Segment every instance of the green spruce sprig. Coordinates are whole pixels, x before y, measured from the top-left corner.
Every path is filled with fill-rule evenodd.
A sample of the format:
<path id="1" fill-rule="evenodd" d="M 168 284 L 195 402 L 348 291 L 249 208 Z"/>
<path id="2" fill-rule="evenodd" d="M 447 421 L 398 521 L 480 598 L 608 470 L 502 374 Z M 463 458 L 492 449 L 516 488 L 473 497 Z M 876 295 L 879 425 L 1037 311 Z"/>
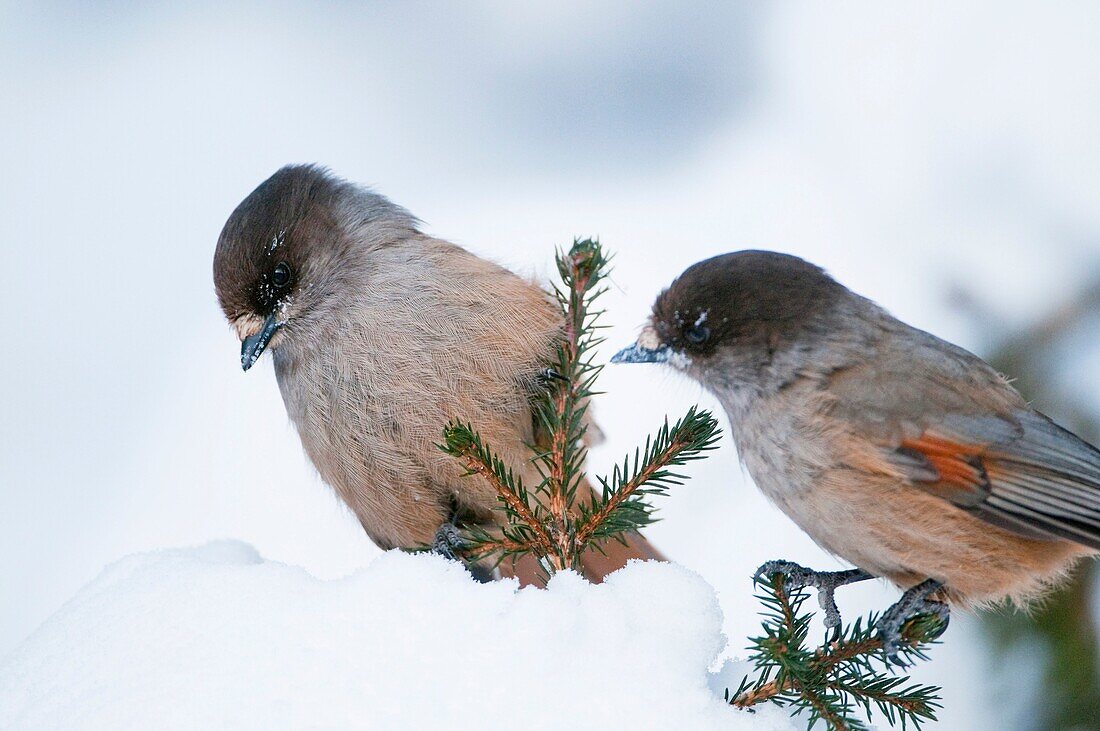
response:
<path id="1" fill-rule="evenodd" d="M 924 720 L 935 720 L 935 709 L 940 707 L 937 687 L 910 683 L 909 677 L 893 675 L 875 630 L 876 614 L 844 627 L 836 639 L 820 647 L 809 646 L 807 642 L 813 613 L 802 609 L 808 594 L 803 590 L 788 593 L 782 574 L 758 579 L 758 598 L 763 604 L 763 634 L 750 640 L 750 658 L 757 672 L 756 678 L 745 677 L 734 692 L 726 691 L 726 701 L 738 708 L 748 708 L 763 702 L 794 706 L 796 715 L 805 711 L 808 715 L 808 729 L 820 721 L 836 731 L 862 731 L 869 726 L 854 714 L 861 710 L 868 719 L 873 708 L 877 708 L 890 725 L 900 724 L 903 729 L 910 723 L 918 729 Z M 902 627 L 903 642 L 898 655 L 906 665 L 917 659 L 927 659 L 926 650 L 940 628 L 938 618 L 921 615 Z"/>
<path id="2" fill-rule="evenodd" d="M 602 366 L 593 362 L 594 349 L 604 340 L 598 336 L 600 312 L 593 305 L 604 292 L 609 260 L 596 240 L 576 240 L 568 252 L 559 251 L 556 258 L 561 284 L 553 289 L 565 323 L 562 335 L 533 407 L 540 443 L 532 446 L 533 462 L 541 481 L 529 490 L 515 471 L 503 463 L 469 423 L 451 422 L 444 428 L 442 450 L 463 461 L 469 473 L 481 475 L 495 488 L 507 523 L 499 532 L 479 526 L 465 526 L 463 555 L 472 561 L 492 556 L 498 561 L 533 553 L 547 574 L 579 567 L 582 553 L 609 539 L 625 540 L 626 535 L 655 521 L 651 497 L 666 494 L 669 488 L 688 478 L 669 469 L 706 456 L 705 452 L 715 448 L 720 434 L 716 421 L 709 412 L 693 408 L 672 426 L 667 423 L 644 446 L 615 467 L 610 478 L 598 477 L 599 490 L 593 495 L 585 478 L 587 411 Z"/>
<path id="3" fill-rule="evenodd" d="M 644 448 L 636 449 L 632 460 L 630 455 L 625 456 L 621 465 L 615 465 L 611 478 L 596 477 L 601 489 L 600 498 L 590 506 L 580 505 L 582 525 L 578 531 L 578 540 L 613 538 L 628 531 L 639 529 L 655 521 L 653 504 L 647 499 L 651 496 L 666 496 L 670 487 L 681 484 L 689 478 L 668 469 L 705 457 L 704 451 L 712 448 L 719 435 L 710 413 L 692 406 L 686 415 L 670 427 L 667 420 L 654 437 L 648 437 Z"/>

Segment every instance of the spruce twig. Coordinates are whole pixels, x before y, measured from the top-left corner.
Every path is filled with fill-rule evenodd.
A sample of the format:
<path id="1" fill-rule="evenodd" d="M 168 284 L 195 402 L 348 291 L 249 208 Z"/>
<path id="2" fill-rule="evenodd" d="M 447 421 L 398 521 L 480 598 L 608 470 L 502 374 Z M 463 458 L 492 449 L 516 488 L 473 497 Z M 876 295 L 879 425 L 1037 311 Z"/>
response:
<path id="1" fill-rule="evenodd" d="M 759 674 L 756 679 L 744 678 L 735 692 L 727 692 L 727 702 L 739 708 L 748 708 L 763 702 L 795 706 L 795 714 L 807 710 L 810 729 L 819 720 L 837 731 L 860 731 L 868 726 L 853 714 L 859 708 L 869 717 L 873 707 L 878 709 L 891 725 L 900 724 L 903 729 L 910 723 L 918 729 L 923 720 L 935 720 L 935 709 L 940 707 L 937 687 L 908 684 L 908 677 L 891 676 L 881 642 L 876 635 L 874 614 L 845 627 L 836 641 L 814 649 L 808 648 L 806 642 L 813 613 L 801 611 L 807 595 L 803 590 L 787 593 L 782 575 L 776 574 L 756 582 L 763 590 L 758 596 L 765 608 L 762 635 L 751 641 L 751 659 Z M 925 650 L 938 630 L 938 619 L 923 616 L 911 620 L 902 630 L 904 641 L 899 653 L 906 659 L 926 659 Z"/>
<path id="2" fill-rule="evenodd" d="M 481 526 L 464 526 L 466 544 L 461 553 L 471 561 L 495 555 L 497 559 L 533 553 L 548 574 L 579 566 L 582 553 L 609 539 L 625 540 L 625 534 L 655 521 L 651 496 L 664 495 L 671 486 L 681 484 L 687 478 L 669 469 L 700 458 L 716 445 L 719 435 L 717 422 L 709 412 L 693 408 L 672 426 L 666 423 L 644 446 L 615 466 L 610 478 L 596 477 L 601 490 L 590 497 L 584 469 L 588 402 L 597 392 L 593 388 L 603 366 L 593 362 L 594 348 L 601 343 L 599 319 L 602 312 L 593 305 L 606 290 L 602 283 L 607 274 L 609 261 L 598 241 L 576 240 L 568 252 L 557 252 L 557 267 L 562 283 L 553 290 L 564 321 L 563 333 L 546 372 L 553 374 L 535 400 L 533 411 L 538 430 L 548 435 L 541 446 L 532 446 L 532 462 L 541 480 L 533 489 L 527 490 L 518 475 L 499 459 L 471 425 L 453 421 L 444 428 L 442 450 L 463 461 L 469 474 L 478 474 L 494 487 L 508 522 L 498 533 Z"/>
<path id="3" fill-rule="evenodd" d="M 598 478 L 602 489 L 601 497 L 594 506 L 584 511 L 577 530 L 578 540 L 585 543 L 593 535 L 602 538 L 643 527 L 653 521 L 652 510 L 645 497 L 651 495 L 665 495 L 669 486 L 681 484 L 685 477 L 667 470 L 666 467 L 676 466 L 704 457 L 703 451 L 713 448 L 719 437 L 714 421 L 707 412 L 700 412 L 693 406 L 684 417 L 670 428 L 667 421 L 652 440 L 648 439 L 643 453 L 636 451 L 632 463 L 628 454 L 621 467 L 616 464 L 610 483 L 604 478 Z"/>
<path id="4" fill-rule="evenodd" d="M 513 535 L 504 534 L 499 540 L 499 548 L 511 554 L 535 550 L 548 555 L 553 549 L 553 540 L 543 523 L 545 519 L 539 515 L 541 506 L 531 505 L 521 479 L 484 445 L 479 435 L 468 424 L 454 423 L 447 426 L 444 432 L 444 439 L 451 454 L 464 460 L 469 474 L 478 474 L 490 481 L 508 513 L 513 530 Z"/>

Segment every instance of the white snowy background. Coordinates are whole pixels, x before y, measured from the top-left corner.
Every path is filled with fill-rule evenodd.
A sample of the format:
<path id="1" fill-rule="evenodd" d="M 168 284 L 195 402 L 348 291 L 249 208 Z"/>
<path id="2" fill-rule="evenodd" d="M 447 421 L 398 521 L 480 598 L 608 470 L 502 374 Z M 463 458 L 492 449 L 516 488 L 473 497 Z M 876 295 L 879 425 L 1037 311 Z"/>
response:
<path id="1" fill-rule="evenodd" d="M 528 274 L 549 275 L 553 247 L 591 233 L 617 252 L 607 351 L 631 341 L 654 295 L 690 262 L 738 248 L 771 248 L 805 256 L 910 322 L 977 350 L 988 344 L 983 332 L 954 310 L 945 293 L 960 282 L 1010 322 L 1026 324 L 1100 262 L 1100 6 L 1092 3 L 589 3 L 502 3 L 200 3 L 184 5 L 61 2 L 0 4 L 0 238 L 4 274 L 0 295 L 0 664 L 27 655 L 22 640 L 108 564 L 130 553 L 232 538 L 254 545 L 274 572 L 290 572 L 267 587 L 307 585 L 316 577 L 364 584 L 388 569 L 356 523 L 309 468 L 284 412 L 268 362 L 242 375 L 236 341 L 218 312 L 209 272 L 214 243 L 228 212 L 261 180 L 286 162 L 323 162 L 345 177 L 372 185 L 425 220 L 430 231 Z M 825 568 L 835 565 L 750 486 L 728 441 L 661 507 L 664 520 L 650 531 L 653 542 L 716 589 L 733 655 L 758 625 L 747 576 L 765 559 L 783 557 Z M 1025 712 L 1027 672 L 991 664 L 968 617 L 958 616 L 919 679 L 944 685 L 943 728 L 1001 729 Z M 716 406 L 698 387 L 658 370 L 635 366 L 607 369 L 597 413 L 609 440 L 593 457 L 593 470 L 608 465 L 662 419 L 696 402 Z M 881 585 L 845 590 L 841 605 L 851 614 L 882 607 L 897 595 Z M 1100 346 L 1086 343 L 1065 377 L 1094 384 Z M 231 546 L 219 554 L 225 572 L 253 560 L 247 548 Z M 511 600 L 495 593 L 483 601 L 504 613 Z M 146 557 L 124 564 L 137 571 L 157 562 Z M 423 576 L 450 575 L 427 563 Z M 642 626 L 657 609 L 640 607 Z"/>

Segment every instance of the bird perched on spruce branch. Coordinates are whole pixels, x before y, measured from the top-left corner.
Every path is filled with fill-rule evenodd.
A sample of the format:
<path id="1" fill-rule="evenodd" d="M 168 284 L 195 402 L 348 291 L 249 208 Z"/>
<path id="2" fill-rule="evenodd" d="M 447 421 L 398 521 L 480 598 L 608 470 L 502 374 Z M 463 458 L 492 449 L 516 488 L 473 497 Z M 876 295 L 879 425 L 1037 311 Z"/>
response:
<path id="1" fill-rule="evenodd" d="M 272 351 L 277 380 L 287 411 L 311 460 L 323 478 L 351 508 L 373 541 L 384 548 L 438 545 L 444 552 L 455 539 L 454 524 L 494 525 L 502 518 L 495 491 L 483 477 L 466 475 L 463 466 L 438 448 L 444 425 L 453 420 L 474 423 L 507 463 L 526 466 L 525 482 L 538 484 L 528 445 L 539 441 L 530 401 L 562 333 L 561 315 L 550 297 L 535 284 L 447 242 L 423 234 L 412 214 L 372 191 L 337 178 L 316 166 L 286 166 L 261 184 L 233 211 L 219 238 L 212 268 L 220 306 L 242 341 L 241 366 L 247 371 L 267 349 Z M 609 542 L 603 553 L 589 552 L 582 560 L 585 575 L 596 581 L 631 558 L 661 558 L 639 534 L 632 534 L 626 546 Z M 538 580 L 537 566 L 529 559 L 500 567 L 528 584 Z"/>
<path id="2" fill-rule="evenodd" d="M 1100 451 L 1032 409 L 997 371 L 967 351 L 900 322 L 871 301 L 848 290 L 817 267 L 794 256 L 762 251 L 743 251 L 714 257 L 691 266 L 659 296 L 637 343 L 615 355 L 615 362 L 666 362 L 715 393 L 727 413 L 741 459 L 758 487 L 822 547 L 859 568 L 840 572 L 815 572 L 787 562 L 769 562 L 760 573 L 786 573 L 792 585 L 818 587 L 827 626 L 838 627 L 841 620 L 832 595 L 836 586 L 872 577 L 885 577 L 908 591 L 880 618 L 879 629 L 888 652 L 896 649 L 902 625 L 914 614 L 934 612 L 947 621 L 947 606 L 935 598 L 969 606 L 1010 598 L 1022 603 L 1058 581 L 1078 559 L 1100 550 Z"/>

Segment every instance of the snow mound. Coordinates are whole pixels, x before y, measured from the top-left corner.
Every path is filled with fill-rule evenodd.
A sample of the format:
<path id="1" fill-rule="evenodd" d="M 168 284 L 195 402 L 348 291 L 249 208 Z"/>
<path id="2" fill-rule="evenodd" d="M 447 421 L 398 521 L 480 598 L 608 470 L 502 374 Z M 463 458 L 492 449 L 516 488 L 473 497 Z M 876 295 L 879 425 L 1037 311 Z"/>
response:
<path id="1" fill-rule="evenodd" d="M 635 562 L 597 586 L 570 572 L 554 578 L 547 590 L 519 589 L 513 581 L 477 585 L 460 565 L 434 556 L 389 552 L 349 578 L 324 582 L 297 568 L 264 560 L 247 544 L 223 542 L 197 548 L 134 555 L 108 567 L 0 664 L 0 728 L 59 729 L 460 729 L 790 729 L 790 721 L 778 708 L 750 714 L 728 708 L 715 693 L 708 669 L 724 646 L 721 613 L 712 588 L 690 571 L 668 564 Z"/>

